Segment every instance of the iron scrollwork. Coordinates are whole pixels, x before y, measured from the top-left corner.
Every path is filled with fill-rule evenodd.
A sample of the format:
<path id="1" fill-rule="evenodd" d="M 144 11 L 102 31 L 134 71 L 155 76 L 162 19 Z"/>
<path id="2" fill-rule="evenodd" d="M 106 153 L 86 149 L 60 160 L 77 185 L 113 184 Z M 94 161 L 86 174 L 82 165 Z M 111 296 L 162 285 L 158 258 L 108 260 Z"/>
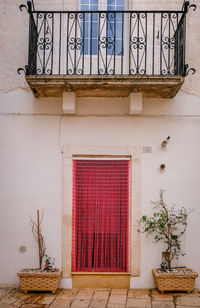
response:
<path id="1" fill-rule="evenodd" d="M 184 71 L 184 75 L 187 76 L 189 75 L 190 72 L 193 76 L 195 74 L 196 70 L 197 69 L 191 68 L 190 69 L 188 64 L 185 64 Z"/>
<path id="2" fill-rule="evenodd" d="M 20 76 L 21 74 L 21 72 L 23 72 L 25 76 L 27 73 L 28 75 L 29 69 L 28 65 L 25 65 L 25 68 L 21 68 L 23 67 L 17 69 L 17 72 Z"/>
<path id="3" fill-rule="evenodd" d="M 48 11 L 40 11 L 30 10 L 30 5 L 21 4 L 19 7 L 22 12 L 25 8 L 29 14 L 30 21 L 29 42 L 29 54 L 28 69 L 19 68 L 18 73 L 24 72 L 33 75 L 66 74 L 73 75 L 85 74 L 92 75 L 113 75 L 117 74 L 144 75 L 179 75 L 186 76 L 190 73 L 194 74 L 195 70 L 184 66 L 185 44 L 186 36 L 185 32 L 186 18 L 186 14 L 189 9 L 196 10 L 196 5 L 190 3 L 186 1 L 182 11 L 123 11 L 96 11 L 92 12 L 80 11 L 56 12 Z"/>
<path id="4" fill-rule="evenodd" d="M 188 8 L 188 10 L 191 8 L 193 8 L 193 11 L 195 11 L 197 7 L 198 6 L 194 4 L 190 4 Z"/>
<path id="5" fill-rule="evenodd" d="M 19 7 L 20 11 L 24 11 L 23 10 L 24 7 L 28 13 L 28 8 L 25 4 L 21 4 Z"/>
<path id="6" fill-rule="evenodd" d="M 17 71 L 18 74 L 21 75 L 21 72 L 22 70 L 25 75 L 26 73 L 26 72 L 25 68 L 18 68 Z"/>

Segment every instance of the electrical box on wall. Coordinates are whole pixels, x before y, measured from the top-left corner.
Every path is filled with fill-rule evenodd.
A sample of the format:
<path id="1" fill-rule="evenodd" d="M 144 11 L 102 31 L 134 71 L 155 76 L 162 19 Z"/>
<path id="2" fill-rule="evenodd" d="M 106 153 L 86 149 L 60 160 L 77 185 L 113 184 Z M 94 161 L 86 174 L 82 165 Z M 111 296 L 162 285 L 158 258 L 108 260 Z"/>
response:
<path id="1" fill-rule="evenodd" d="M 150 146 L 143 146 L 143 153 L 152 153 L 152 147 Z"/>

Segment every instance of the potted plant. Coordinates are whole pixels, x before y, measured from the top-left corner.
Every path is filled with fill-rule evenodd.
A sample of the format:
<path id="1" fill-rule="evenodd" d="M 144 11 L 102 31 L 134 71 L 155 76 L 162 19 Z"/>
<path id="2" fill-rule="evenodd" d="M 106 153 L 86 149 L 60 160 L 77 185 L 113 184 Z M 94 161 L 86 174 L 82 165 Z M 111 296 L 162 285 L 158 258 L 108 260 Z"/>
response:
<path id="1" fill-rule="evenodd" d="M 155 242 L 162 242 L 167 249 L 162 253 L 162 260 L 160 268 L 154 269 L 152 271 L 156 284 L 157 289 L 163 293 L 165 291 L 186 291 L 189 293 L 194 289 L 194 285 L 195 279 L 198 275 L 192 269 L 184 267 L 172 267 L 172 262 L 175 258 L 178 260 L 180 256 L 185 256 L 181 249 L 181 245 L 182 243 L 181 239 L 186 230 L 187 225 L 187 221 L 188 215 L 193 211 L 188 210 L 183 207 L 179 209 L 175 209 L 175 206 L 169 207 L 165 204 L 163 196 L 165 191 L 160 190 L 160 200 L 156 202 L 152 202 L 154 206 L 153 207 L 153 216 L 149 217 L 143 215 L 139 221 L 139 232 L 146 233 L 146 235 L 153 235 Z"/>
<path id="2" fill-rule="evenodd" d="M 42 219 L 40 221 L 39 214 L 39 210 L 37 210 L 37 223 L 30 219 L 31 227 L 32 225 L 32 230 L 34 237 L 38 244 L 39 262 L 39 268 L 35 269 L 24 269 L 17 273 L 20 279 L 20 288 L 26 293 L 29 291 L 50 291 L 53 293 L 55 293 L 58 287 L 59 280 L 61 275 L 61 270 L 59 269 L 53 268 L 54 264 L 54 260 L 52 263 L 52 259 L 45 254 L 46 250 L 45 242 L 40 230 Z M 45 257 L 44 266 L 43 264 L 43 260 Z"/>

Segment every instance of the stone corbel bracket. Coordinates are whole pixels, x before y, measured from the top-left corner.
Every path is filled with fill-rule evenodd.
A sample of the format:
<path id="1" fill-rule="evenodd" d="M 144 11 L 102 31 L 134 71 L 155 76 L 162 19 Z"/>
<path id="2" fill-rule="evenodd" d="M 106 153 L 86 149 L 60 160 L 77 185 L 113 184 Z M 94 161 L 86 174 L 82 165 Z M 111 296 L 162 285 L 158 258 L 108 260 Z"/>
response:
<path id="1" fill-rule="evenodd" d="M 143 106 L 143 94 L 141 93 L 130 93 L 129 98 L 129 105 L 130 103 L 129 111 L 129 115 L 141 114 Z"/>

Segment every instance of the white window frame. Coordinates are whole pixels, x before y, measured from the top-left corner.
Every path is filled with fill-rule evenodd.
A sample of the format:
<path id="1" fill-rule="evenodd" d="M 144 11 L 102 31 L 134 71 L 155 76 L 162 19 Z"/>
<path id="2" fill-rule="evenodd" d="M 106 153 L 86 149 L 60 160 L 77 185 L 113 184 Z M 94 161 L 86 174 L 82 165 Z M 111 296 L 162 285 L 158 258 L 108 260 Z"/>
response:
<path id="1" fill-rule="evenodd" d="M 107 11 L 108 1 L 109 0 L 97 0 L 98 2 L 98 11 Z M 127 0 L 124 0 L 124 3 L 122 11 L 128 9 L 128 4 Z M 88 6 L 88 11 L 93 10 L 91 6 L 92 6 L 91 1 L 93 0 L 87 0 L 88 2 L 89 8 Z M 81 5 L 81 1 L 83 0 L 78 0 L 78 10 L 82 10 Z M 90 54 L 91 53 L 85 53 L 84 57 L 89 59 L 91 57 Z M 118 0 L 113 0 L 115 1 L 114 10 L 114 11 L 116 10 L 117 12 L 117 5 L 116 1 Z M 97 57 L 97 54 L 93 53 L 95 54 L 92 54 L 92 57 Z M 121 57 L 121 55 L 117 55 L 116 53 L 115 57 Z M 124 36 L 124 49 L 125 47 L 125 41 L 126 41 Z M 98 42 L 98 37 L 97 37 L 93 39 L 96 39 Z M 125 27 L 126 25 L 126 20 L 125 22 Z"/>

